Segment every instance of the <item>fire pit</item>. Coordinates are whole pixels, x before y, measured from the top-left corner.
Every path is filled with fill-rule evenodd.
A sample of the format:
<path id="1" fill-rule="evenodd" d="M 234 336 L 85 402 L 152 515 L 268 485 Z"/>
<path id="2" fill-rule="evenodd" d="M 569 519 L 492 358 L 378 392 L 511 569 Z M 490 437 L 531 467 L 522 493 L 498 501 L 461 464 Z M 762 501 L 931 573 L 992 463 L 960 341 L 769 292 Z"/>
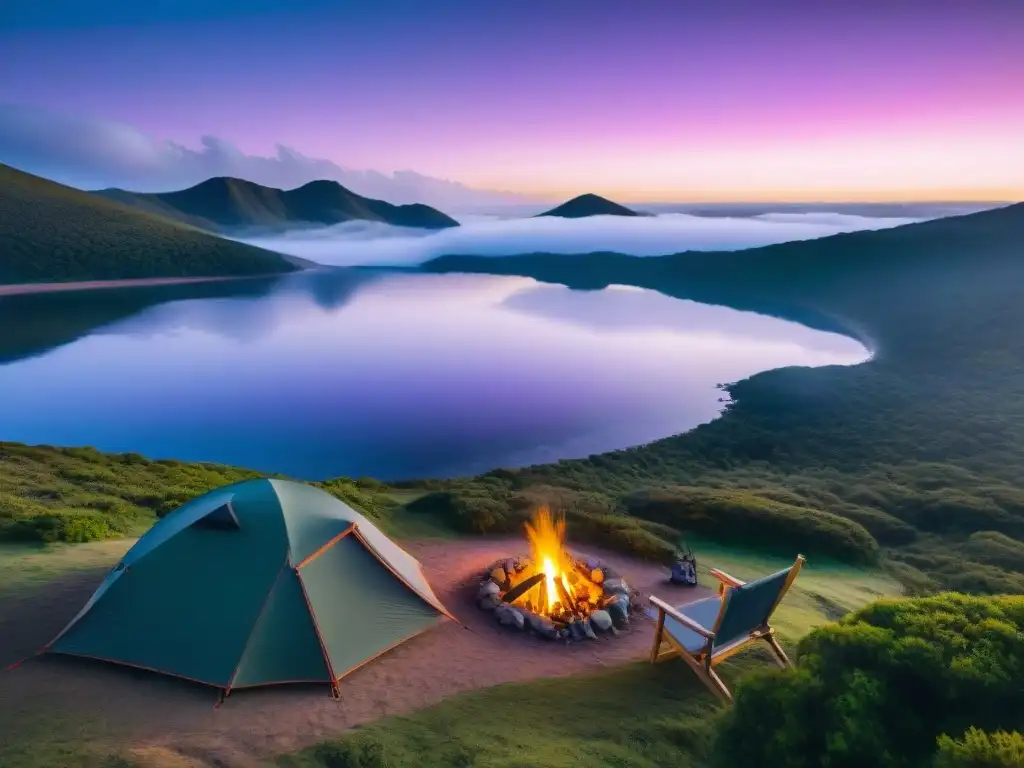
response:
<path id="1" fill-rule="evenodd" d="M 616 634 L 629 626 L 630 614 L 642 610 L 639 592 L 630 589 L 624 578 L 604 563 L 594 558 L 575 559 L 565 548 L 565 520 L 554 518 L 548 508 L 541 508 L 525 526 L 530 554 L 494 562 L 483 575 L 477 596 L 480 608 L 493 612 L 499 623 L 513 629 L 531 631 L 547 639 L 581 640 L 588 639 L 597 640 L 599 633 Z"/>

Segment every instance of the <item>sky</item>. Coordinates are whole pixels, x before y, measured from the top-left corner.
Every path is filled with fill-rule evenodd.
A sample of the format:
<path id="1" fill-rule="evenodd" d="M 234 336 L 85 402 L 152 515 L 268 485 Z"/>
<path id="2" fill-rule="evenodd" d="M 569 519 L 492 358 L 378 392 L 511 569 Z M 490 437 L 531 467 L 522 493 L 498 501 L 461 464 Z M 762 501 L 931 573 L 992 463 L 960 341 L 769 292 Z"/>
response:
<path id="1" fill-rule="evenodd" d="M 625 201 L 1012 200 L 1024 198 L 1024 2 L 1014 0 L 864 0 L 855 3 L 785 0 L 647 0 L 643 2 L 556 0 L 483 3 L 478 0 L 376 0 L 372 3 L 310 0 L 50 0 L 6 5 L 0 17 L 0 101 L 12 113 L 31 111 L 66 126 L 77 119 L 121 127 L 147 142 L 199 152 L 218 142 L 244 157 L 278 157 L 281 148 L 346 169 L 408 171 L 477 188 L 551 198 L 594 192 Z M 140 139 L 121 137 L 91 150 L 112 165 Z M 3 152 L 3 115 L 0 111 L 0 161 L 17 161 L 14 151 Z M 63 141 L 50 146 L 59 165 Z"/>

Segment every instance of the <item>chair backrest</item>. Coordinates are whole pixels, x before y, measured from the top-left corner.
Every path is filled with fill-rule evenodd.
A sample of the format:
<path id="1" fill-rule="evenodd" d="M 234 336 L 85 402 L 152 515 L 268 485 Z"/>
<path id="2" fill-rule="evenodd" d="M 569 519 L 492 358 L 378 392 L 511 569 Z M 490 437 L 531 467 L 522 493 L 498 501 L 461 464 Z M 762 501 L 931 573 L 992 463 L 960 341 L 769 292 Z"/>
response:
<path id="1" fill-rule="evenodd" d="M 725 598 L 725 603 L 715 629 L 714 648 L 722 647 L 749 634 L 765 625 L 790 581 L 790 575 L 795 565 L 774 574 L 728 589 Z"/>

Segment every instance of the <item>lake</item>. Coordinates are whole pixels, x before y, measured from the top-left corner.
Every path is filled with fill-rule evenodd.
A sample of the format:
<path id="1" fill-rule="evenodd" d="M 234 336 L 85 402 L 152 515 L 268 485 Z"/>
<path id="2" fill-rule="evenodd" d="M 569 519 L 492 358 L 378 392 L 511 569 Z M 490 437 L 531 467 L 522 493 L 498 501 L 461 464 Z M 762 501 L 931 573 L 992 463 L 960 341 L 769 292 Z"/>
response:
<path id="1" fill-rule="evenodd" d="M 767 316 L 670 298 L 652 291 L 621 287 L 585 292 L 513 277 L 339 269 L 305 272 L 280 278 L 0 298 L 0 439 L 35 444 L 90 445 L 105 451 L 136 451 L 152 458 L 223 462 L 312 480 L 342 475 L 392 479 L 459 475 L 588 455 L 643 443 L 685 431 L 716 416 L 723 406 L 716 385 L 779 366 L 853 364 L 868 358 L 864 347 L 852 339 Z"/>

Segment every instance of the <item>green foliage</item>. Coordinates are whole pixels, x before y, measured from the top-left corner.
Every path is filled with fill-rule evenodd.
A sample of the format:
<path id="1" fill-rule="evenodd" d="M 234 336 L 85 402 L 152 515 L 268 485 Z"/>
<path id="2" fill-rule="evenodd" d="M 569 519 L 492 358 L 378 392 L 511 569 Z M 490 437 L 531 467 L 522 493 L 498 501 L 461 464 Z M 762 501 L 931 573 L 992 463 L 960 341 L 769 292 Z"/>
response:
<path id="1" fill-rule="evenodd" d="M 964 552 L 979 562 L 1024 574 L 1024 544 L 1005 535 L 994 531 L 981 531 L 971 535 L 963 546 Z"/>
<path id="2" fill-rule="evenodd" d="M 53 542 L 86 542 L 140 534 L 159 517 L 175 509 L 187 501 L 213 488 L 261 475 L 255 472 L 221 465 L 149 460 L 138 454 L 105 454 L 90 448 L 57 448 L 0 442 L 0 541 Z M 341 477 L 320 485 L 329 492 L 379 521 L 396 505 L 384 492 Z"/>
<path id="3" fill-rule="evenodd" d="M 878 544 L 863 526 L 848 519 L 817 510 L 776 502 L 748 492 L 685 487 L 638 493 L 627 498 L 628 511 L 633 515 L 722 540 L 748 544 L 756 542 L 758 546 L 808 554 L 820 554 L 853 563 L 870 563 L 878 558 Z"/>
<path id="4" fill-rule="evenodd" d="M 944 734 L 938 740 L 939 749 L 935 762 L 935 768 L 1019 768 L 1024 765 L 1024 737 L 1021 733 L 1000 731 L 988 733 L 973 727 L 967 730 L 962 739 L 954 739 Z"/>
<path id="5" fill-rule="evenodd" d="M 881 600 L 839 622 L 814 630 L 800 642 L 797 671 L 756 675 L 740 683 L 734 708 L 727 717 L 717 740 L 716 757 L 719 765 L 766 764 L 799 768 L 828 765 L 834 768 L 930 766 L 939 735 L 963 732 L 972 725 L 987 730 L 1014 729 L 1024 720 L 1024 597 L 974 597 L 945 594 L 919 600 Z"/>
<path id="6" fill-rule="evenodd" d="M 279 254 L 210 235 L 199 230 L 0 165 L 0 284 L 164 277 L 250 275 L 293 271 L 295 267 Z"/>

